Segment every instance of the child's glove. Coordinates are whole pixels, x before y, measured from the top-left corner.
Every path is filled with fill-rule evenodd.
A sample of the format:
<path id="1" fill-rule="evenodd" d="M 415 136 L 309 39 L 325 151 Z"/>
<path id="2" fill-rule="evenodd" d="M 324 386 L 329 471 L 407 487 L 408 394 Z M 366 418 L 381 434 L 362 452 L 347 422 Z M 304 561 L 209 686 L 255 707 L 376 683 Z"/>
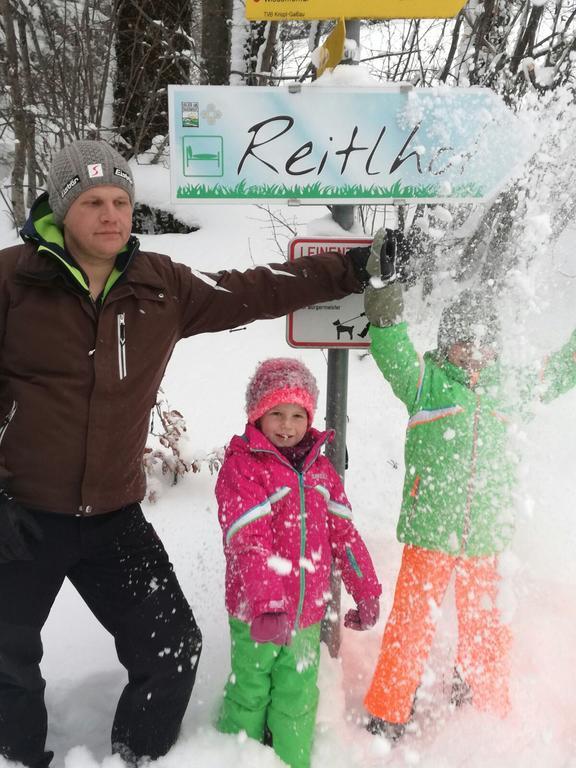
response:
<path id="1" fill-rule="evenodd" d="M 407 260 L 407 249 L 401 235 L 392 230 L 381 228 L 376 233 L 373 240 L 366 268 L 371 277 L 364 294 L 364 305 L 366 317 L 372 325 L 379 327 L 387 327 L 397 322 L 401 319 L 403 308 L 403 297 L 400 282 L 405 279 L 405 272 L 404 267 Z M 403 245 L 399 256 L 399 244 Z"/>
<path id="2" fill-rule="evenodd" d="M 31 514 L 13 499 L 4 488 L 0 488 L 0 563 L 5 563 L 13 561 L 32 560 L 33 558 L 29 548 L 30 539 L 38 540 L 42 539 L 42 532 L 38 524 Z"/>
<path id="3" fill-rule="evenodd" d="M 375 288 L 381 288 L 400 277 L 397 269 L 398 265 L 398 237 L 395 231 L 385 228 L 381 228 L 375 233 L 370 250 L 370 254 L 366 265 L 366 269 L 371 278 L 370 284 Z"/>
<path id="4" fill-rule="evenodd" d="M 382 288 L 375 288 L 370 285 L 367 286 L 364 292 L 364 310 L 367 318 L 371 325 L 382 328 L 391 326 L 402 321 L 403 309 L 403 291 L 401 285 L 397 282 L 392 282 Z"/>
<path id="5" fill-rule="evenodd" d="M 380 611 L 378 597 L 371 597 L 359 601 L 356 609 L 351 609 L 346 612 L 344 619 L 344 623 L 345 627 L 355 630 L 360 631 L 368 630 L 374 626 L 378 620 Z"/>
<path id="6" fill-rule="evenodd" d="M 291 641 L 291 628 L 287 613 L 264 613 L 252 619 L 250 630 L 250 636 L 253 641 L 259 643 L 273 643 L 277 645 L 289 645 Z"/>
<path id="7" fill-rule="evenodd" d="M 409 278 L 408 264 L 412 246 L 411 241 L 398 231 L 385 228 L 380 228 L 375 234 L 370 248 L 365 246 L 352 248 L 347 251 L 347 256 L 351 258 L 354 270 L 358 279 L 364 288 L 369 285 L 375 288 L 381 288 L 396 280 L 400 282 L 406 282 Z"/>
<path id="8" fill-rule="evenodd" d="M 396 280 L 403 283 L 407 282 L 410 278 L 410 269 L 409 262 L 411 254 L 416 248 L 414 237 L 407 237 L 402 232 L 381 227 L 374 235 L 366 265 L 366 270 L 370 276 L 370 284 L 375 288 L 381 288 Z"/>

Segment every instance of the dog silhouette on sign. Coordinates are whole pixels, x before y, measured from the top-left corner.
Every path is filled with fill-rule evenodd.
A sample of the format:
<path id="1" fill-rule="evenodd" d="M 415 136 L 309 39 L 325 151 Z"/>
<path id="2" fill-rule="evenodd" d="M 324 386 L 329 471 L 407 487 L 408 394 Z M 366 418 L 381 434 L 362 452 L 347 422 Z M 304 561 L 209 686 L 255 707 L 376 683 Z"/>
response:
<path id="1" fill-rule="evenodd" d="M 336 328 L 337 336 L 337 340 L 340 340 L 341 335 L 347 333 L 351 342 L 353 338 L 354 326 L 345 324 L 366 316 L 365 312 L 362 313 L 354 317 L 344 321 L 343 322 L 339 319 L 332 323 Z M 368 333 L 370 327 L 370 323 L 367 323 L 362 330 L 356 335 L 360 338 L 365 338 Z"/>
<path id="2" fill-rule="evenodd" d="M 354 326 L 342 324 L 339 319 L 331 323 L 336 327 L 337 339 L 339 341 L 342 335 L 348 333 L 351 342 L 353 337 Z"/>

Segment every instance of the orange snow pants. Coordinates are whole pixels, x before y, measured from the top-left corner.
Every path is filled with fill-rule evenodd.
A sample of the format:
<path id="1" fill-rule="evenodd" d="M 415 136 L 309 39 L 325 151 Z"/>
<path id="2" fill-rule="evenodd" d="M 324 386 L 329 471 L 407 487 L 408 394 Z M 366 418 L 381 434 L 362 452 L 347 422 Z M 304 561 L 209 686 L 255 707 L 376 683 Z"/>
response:
<path id="1" fill-rule="evenodd" d="M 364 702 L 369 714 L 394 723 L 406 723 L 410 718 L 415 694 L 420 682 L 434 637 L 437 611 L 443 600 L 453 571 L 455 571 L 455 592 L 458 623 L 458 641 L 456 665 L 462 678 L 471 689 L 473 703 L 477 708 L 492 711 L 504 717 L 509 709 L 508 677 L 508 658 L 511 636 L 509 628 L 502 624 L 496 602 L 499 580 L 496 557 L 454 557 L 441 552 L 405 545 L 393 605 L 384 633 L 376 669 Z"/>

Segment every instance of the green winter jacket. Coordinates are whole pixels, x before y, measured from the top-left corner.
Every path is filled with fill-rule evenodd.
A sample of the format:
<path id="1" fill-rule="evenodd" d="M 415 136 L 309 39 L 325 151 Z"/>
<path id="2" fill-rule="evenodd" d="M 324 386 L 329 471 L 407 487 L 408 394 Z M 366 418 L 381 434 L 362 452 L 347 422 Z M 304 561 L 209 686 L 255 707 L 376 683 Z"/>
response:
<path id="1" fill-rule="evenodd" d="M 398 541 L 427 549 L 441 551 L 453 555 L 486 556 L 502 551 L 511 540 L 514 524 L 512 493 L 515 479 L 515 458 L 507 439 L 510 414 L 518 411 L 531 399 L 550 400 L 576 385 L 576 331 L 564 347 L 546 360 L 540 371 L 524 370 L 513 377 L 506 376 L 506 387 L 499 364 L 492 364 L 482 370 L 477 382 L 472 387 L 467 372 L 440 358 L 437 352 L 427 352 L 422 359 L 415 350 L 408 336 L 406 322 L 382 328 L 371 325 L 372 355 L 394 392 L 407 406 L 409 417 L 405 447 L 405 476 L 401 513 L 397 529 Z M 504 392 L 515 392 L 514 398 Z"/>

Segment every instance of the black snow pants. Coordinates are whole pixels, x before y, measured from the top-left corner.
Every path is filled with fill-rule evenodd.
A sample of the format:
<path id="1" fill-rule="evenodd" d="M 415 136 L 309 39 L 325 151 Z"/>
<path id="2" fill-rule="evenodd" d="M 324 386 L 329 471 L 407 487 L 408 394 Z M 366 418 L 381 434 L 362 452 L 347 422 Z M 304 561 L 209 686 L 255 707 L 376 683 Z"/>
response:
<path id="1" fill-rule="evenodd" d="M 138 503 L 108 514 L 89 518 L 33 512 L 43 534 L 42 540 L 32 545 L 35 560 L 0 564 L 0 755 L 33 768 L 46 768 L 53 754 L 46 750 L 47 716 L 44 700 L 45 683 L 39 667 L 42 656 L 41 630 L 65 578 L 70 580 L 98 620 L 114 637 L 119 660 L 128 671 L 128 682 L 120 697 L 112 728 L 112 750 L 125 756 L 156 758 L 166 753 L 175 741 L 193 688 L 201 647 L 201 634 L 176 578 L 164 547 L 153 528 L 145 519 Z"/>

